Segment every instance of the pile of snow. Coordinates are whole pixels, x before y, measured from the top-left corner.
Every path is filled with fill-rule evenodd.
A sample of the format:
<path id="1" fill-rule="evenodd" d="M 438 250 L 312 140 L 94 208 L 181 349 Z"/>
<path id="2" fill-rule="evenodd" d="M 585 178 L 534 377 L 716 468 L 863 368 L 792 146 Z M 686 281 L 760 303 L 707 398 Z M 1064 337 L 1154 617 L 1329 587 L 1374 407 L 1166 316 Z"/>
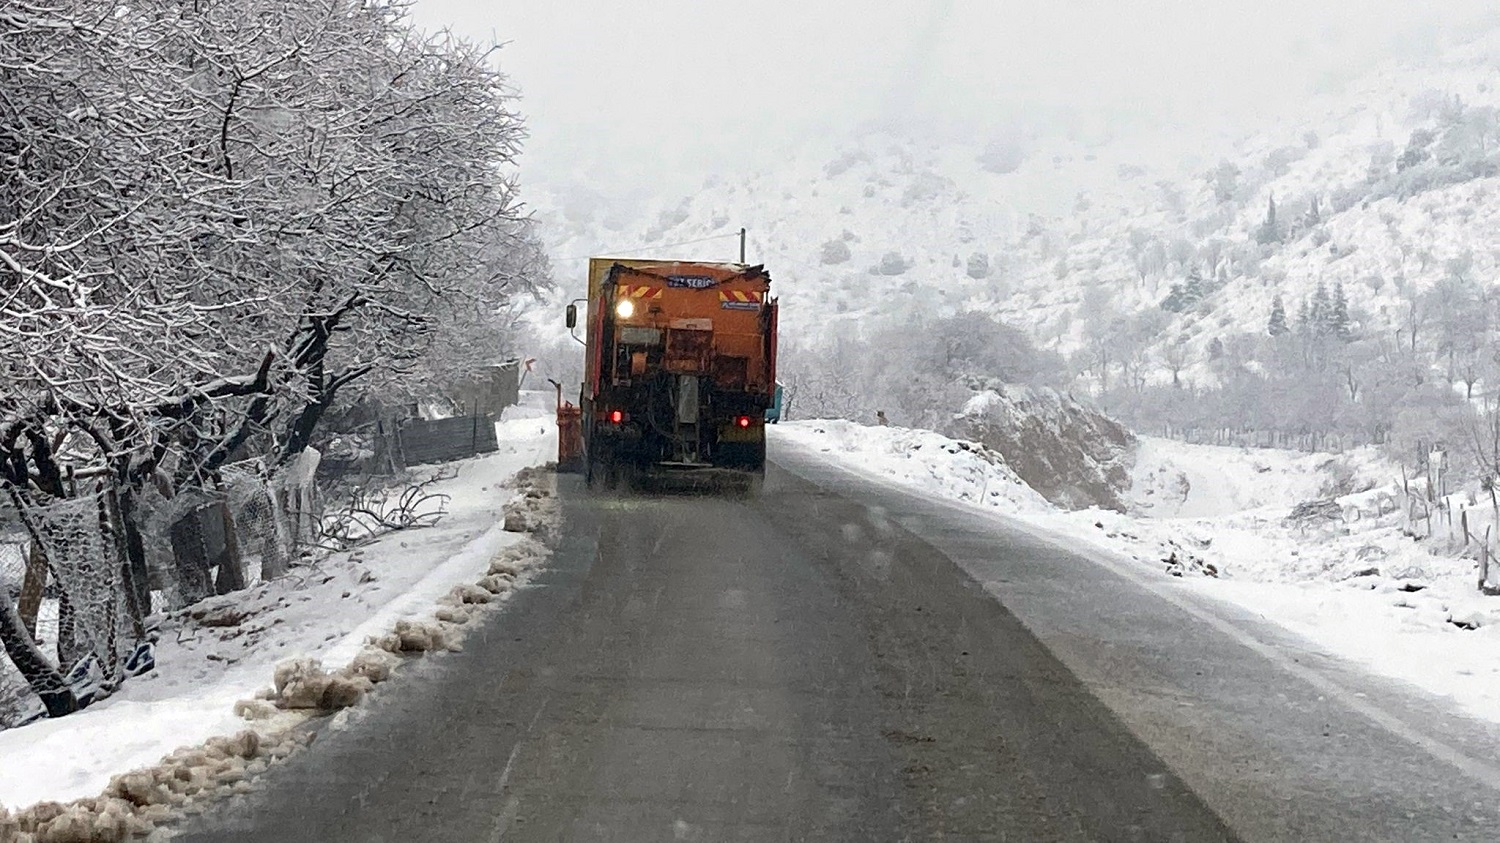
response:
<path id="1" fill-rule="evenodd" d="M 930 431 L 893 427 L 866 427 L 845 420 L 787 421 L 776 426 L 776 438 L 831 455 L 869 475 L 891 479 L 920 489 L 932 495 L 965 502 L 1010 513 L 1046 512 L 1052 509 L 1045 499 L 1017 476 L 1000 454 L 978 443 L 955 440 Z"/>
<path id="2" fill-rule="evenodd" d="M 772 435 L 781 442 L 824 457 L 851 472 L 910 487 L 917 494 L 956 501 L 1037 527 L 1054 537 L 1153 569 L 1208 597 L 1233 603 L 1297 633 L 1332 653 L 1450 699 L 1473 715 L 1500 722 L 1500 600 L 1478 593 L 1475 561 L 1453 552 L 1461 537 L 1448 544 L 1444 526 L 1435 526 L 1433 540 L 1413 541 L 1401 503 L 1398 469 L 1367 449 L 1340 456 L 1190 445 L 1156 439 L 1143 440 L 1136 466 L 1131 515 L 1099 509 L 1063 513 L 1034 493 L 1015 486 L 1016 475 L 980 447 L 927 432 L 819 421 L 782 424 Z M 979 491 L 993 485 L 1005 487 L 1004 501 Z M 1478 508 L 1471 510 L 1471 526 L 1484 523 Z M 1297 506 L 1321 498 L 1321 506 Z"/>
<path id="3" fill-rule="evenodd" d="M 110 783 L 118 775 L 135 769 L 175 794 L 202 801 L 219 782 L 219 770 L 199 775 L 178 756 L 206 751 L 251 725 L 261 740 L 277 740 L 304 717 L 355 706 L 374 685 L 388 679 L 403 655 L 460 647 L 466 622 L 486 605 L 509 593 L 546 553 L 544 542 L 559 513 L 535 468 L 555 456 L 556 426 L 543 416 L 499 422 L 500 451 L 458 463 L 455 475 L 432 486 L 450 499 L 448 515 L 434 526 L 392 533 L 353 550 L 310 561 L 283 577 L 241 592 L 208 600 L 160 621 L 156 670 L 125 684 L 117 694 L 78 713 L 0 733 L 0 840 L 7 825 L 44 830 L 37 839 L 97 839 L 53 836 L 73 828 L 78 810 L 106 825 L 120 798 L 132 803 L 135 818 L 157 823 L 161 818 Z M 177 788 L 172 776 L 194 784 Z"/>

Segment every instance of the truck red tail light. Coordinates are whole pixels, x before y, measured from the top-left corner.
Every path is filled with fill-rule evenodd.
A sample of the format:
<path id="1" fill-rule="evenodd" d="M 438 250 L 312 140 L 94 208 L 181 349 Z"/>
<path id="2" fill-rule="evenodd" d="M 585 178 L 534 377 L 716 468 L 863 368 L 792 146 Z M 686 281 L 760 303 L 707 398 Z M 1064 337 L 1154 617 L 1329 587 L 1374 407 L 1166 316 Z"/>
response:
<path id="1" fill-rule="evenodd" d="M 618 410 L 610 411 L 609 417 L 610 423 L 618 424 L 623 421 L 624 415 L 622 411 Z"/>
<path id="2" fill-rule="evenodd" d="M 740 428 L 748 428 L 752 422 L 749 416 L 739 416 L 736 422 Z"/>

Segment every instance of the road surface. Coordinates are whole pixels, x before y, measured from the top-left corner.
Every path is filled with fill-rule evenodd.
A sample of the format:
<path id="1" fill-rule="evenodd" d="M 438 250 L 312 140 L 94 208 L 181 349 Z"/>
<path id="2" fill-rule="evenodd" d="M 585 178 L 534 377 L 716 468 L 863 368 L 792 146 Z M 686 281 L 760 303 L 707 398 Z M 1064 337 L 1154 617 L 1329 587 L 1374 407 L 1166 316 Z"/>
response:
<path id="1" fill-rule="evenodd" d="M 802 452 L 776 449 L 763 497 L 749 502 L 696 497 L 591 495 L 563 477 L 564 538 L 548 571 L 470 634 L 463 653 L 419 661 L 376 693 L 349 728 L 322 730 L 316 748 L 268 774 L 261 792 L 223 803 L 182 831 L 180 840 L 225 841 L 888 840 L 1119 841 L 1500 840 L 1494 729 L 1449 715 L 1431 699 L 1357 673 L 1256 620 L 1174 590 L 1171 581 L 1112 569 L 985 516 L 858 479 Z"/>

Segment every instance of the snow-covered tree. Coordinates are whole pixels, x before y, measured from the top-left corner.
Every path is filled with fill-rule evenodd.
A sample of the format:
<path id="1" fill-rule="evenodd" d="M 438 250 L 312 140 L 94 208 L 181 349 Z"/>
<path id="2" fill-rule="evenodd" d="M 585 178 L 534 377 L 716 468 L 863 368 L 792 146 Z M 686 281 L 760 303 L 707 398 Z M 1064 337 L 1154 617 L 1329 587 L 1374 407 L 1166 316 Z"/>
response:
<path id="1" fill-rule="evenodd" d="M 275 424 L 283 455 L 296 454 L 334 395 L 376 372 L 391 378 L 409 372 L 462 312 L 494 310 L 542 280 L 545 266 L 495 259 L 536 248 L 515 195 L 512 162 L 522 134 L 504 78 L 493 70 L 486 50 L 446 38 L 428 39 L 413 32 L 397 5 L 334 0 L 304 4 L 278 0 L 201 4 L 192 10 L 153 4 L 124 8 L 99 0 L 54 0 L 51 7 L 24 7 L 6 22 L 15 29 L 1 43 L 7 95 L 0 107 L 0 145 L 16 162 L 0 214 L 0 263 L 15 318 L 0 321 L 0 367 L 11 387 L 0 400 L 0 424 L 78 427 L 105 457 L 135 450 L 138 472 L 172 459 L 180 482 L 212 469 L 251 433 Z"/>
<path id="2" fill-rule="evenodd" d="M 1319 281 L 1309 302 L 1307 318 L 1309 325 L 1309 331 L 1312 336 L 1320 338 L 1329 335 L 1330 323 L 1330 315 L 1332 306 L 1327 289 L 1323 282 Z"/>
<path id="3" fill-rule="evenodd" d="M 1238 195 L 1241 170 L 1229 161 L 1222 161 L 1215 169 L 1208 174 L 1207 179 L 1212 190 L 1215 200 L 1221 204 L 1234 201 Z"/>
<path id="4" fill-rule="evenodd" d="M 1328 334 L 1341 342 L 1348 342 L 1352 337 L 1352 329 L 1349 316 L 1347 300 L 1342 282 L 1336 282 L 1328 308 L 1326 321 Z"/>
<path id="5" fill-rule="evenodd" d="M 1286 315 L 1281 295 L 1277 295 L 1273 299 L 1272 307 L 1269 318 L 1267 330 L 1269 335 L 1273 337 L 1278 337 L 1289 333 L 1290 329 L 1287 323 Z"/>
<path id="6" fill-rule="evenodd" d="M 1264 219 L 1256 234 L 1256 241 L 1264 246 L 1280 243 L 1283 238 L 1283 231 L 1278 219 L 1278 211 L 1275 198 L 1273 195 L 1268 201 L 1267 211 Z"/>

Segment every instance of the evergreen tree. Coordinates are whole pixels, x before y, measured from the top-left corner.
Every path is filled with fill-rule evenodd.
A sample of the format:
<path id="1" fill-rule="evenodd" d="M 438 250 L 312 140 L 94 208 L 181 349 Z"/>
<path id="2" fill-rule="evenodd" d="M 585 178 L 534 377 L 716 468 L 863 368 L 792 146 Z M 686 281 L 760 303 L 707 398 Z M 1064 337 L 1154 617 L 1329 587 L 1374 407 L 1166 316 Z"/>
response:
<path id="1" fill-rule="evenodd" d="M 1299 306 L 1296 327 L 1297 333 L 1304 336 L 1310 333 L 1310 310 L 1308 301 L 1305 296 Z"/>
<path id="2" fill-rule="evenodd" d="M 1209 291 L 1196 268 L 1190 272 L 1184 291 L 1185 297 L 1189 304 L 1193 304 L 1205 298 Z"/>
<path id="3" fill-rule="evenodd" d="M 1320 281 L 1315 289 L 1309 310 L 1308 318 L 1313 335 L 1318 337 L 1327 336 L 1330 332 L 1331 325 L 1332 307 L 1325 285 Z"/>
<path id="4" fill-rule="evenodd" d="M 1268 245 L 1281 242 L 1282 234 L 1277 218 L 1277 207 L 1273 195 L 1269 201 L 1266 217 L 1256 236 L 1257 241 L 1262 245 Z"/>
<path id="5" fill-rule="evenodd" d="M 1174 282 L 1171 286 L 1168 294 L 1160 304 L 1161 309 L 1174 313 L 1180 313 L 1186 308 L 1184 290 L 1182 284 Z"/>
<path id="6" fill-rule="evenodd" d="M 1211 291 L 1195 268 L 1191 272 L 1185 283 L 1174 283 L 1171 287 L 1168 295 L 1160 304 L 1161 309 L 1169 312 L 1178 313 L 1184 312 L 1207 297 Z"/>
<path id="7" fill-rule="evenodd" d="M 1268 332 L 1270 336 L 1277 337 L 1287 334 L 1290 330 L 1287 324 L 1282 297 L 1278 295 L 1274 297 L 1268 325 Z"/>
<path id="8" fill-rule="evenodd" d="M 1328 332 L 1339 340 L 1347 342 L 1351 339 L 1351 329 L 1349 321 L 1347 302 L 1342 283 L 1338 282 L 1335 286 L 1328 316 Z"/>

